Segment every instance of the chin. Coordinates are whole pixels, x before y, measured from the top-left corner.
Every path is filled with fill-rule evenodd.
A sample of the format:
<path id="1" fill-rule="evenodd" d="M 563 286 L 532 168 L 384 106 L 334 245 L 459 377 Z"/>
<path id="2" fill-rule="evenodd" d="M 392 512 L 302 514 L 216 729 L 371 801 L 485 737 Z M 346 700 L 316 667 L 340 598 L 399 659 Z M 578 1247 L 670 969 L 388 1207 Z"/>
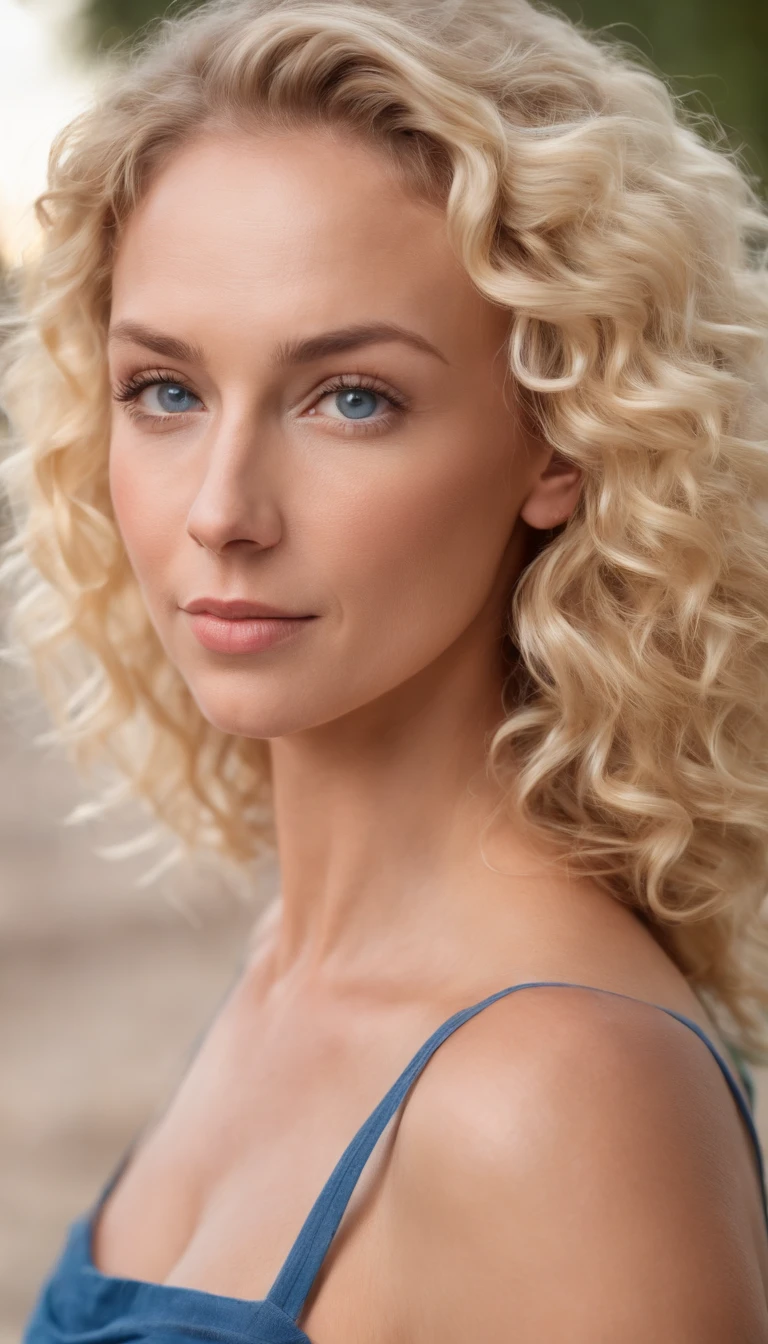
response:
<path id="1" fill-rule="evenodd" d="M 186 679 L 189 690 L 204 718 L 214 727 L 225 734 L 256 739 L 276 738 L 307 730 L 336 716 L 332 713 L 312 712 L 306 687 L 298 685 L 292 690 L 286 677 L 278 688 L 261 686 L 259 676 L 252 672 L 246 675 L 232 676 L 229 686 L 222 687 L 222 676 L 202 680 Z M 316 691 L 311 700 L 317 703 Z"/>
<path id="2" fill-rule="evenodd" d="M 268 706 L 260 704 L 257 696 L 239 696 L 234 704 L 230 697 L 222 698 L 198 696 L 193 694 L 203 716 L 214 727 L 227 735 L 257 739 L 268 739 L 284 736 L 312 726 L 304 714 L 296 712 L 297 707 L 287 700 L 281 705 Z"/>

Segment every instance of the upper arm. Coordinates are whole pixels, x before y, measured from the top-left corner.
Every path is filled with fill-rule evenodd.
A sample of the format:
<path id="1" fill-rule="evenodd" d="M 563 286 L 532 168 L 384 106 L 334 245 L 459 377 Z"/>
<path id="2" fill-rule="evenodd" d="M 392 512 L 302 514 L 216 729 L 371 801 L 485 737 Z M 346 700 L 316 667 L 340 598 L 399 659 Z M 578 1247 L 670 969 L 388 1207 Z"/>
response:
<path id="1" fill-rule="evenodd" d="M 393 1268 L 408 1338 L 427 1344 L 461 1344 L 484 1337 L 524 1344 L 649 1344 L 661 1339 L 677 1344 L 767 1344 L 768 1311 L 744 1202 L 735 1192 L 729 1156 L 734 1150 L 733 1120 L 704 1057 L 687 1039 L 685 1028 L 657 1010 L 578 991 L 537 989 L 535 995 L 514 994 L 478 1014 L 447 1040 L 426 1069 L 404 1111 L 395 1149 L 392 1195 L 396 1231 Z"/>

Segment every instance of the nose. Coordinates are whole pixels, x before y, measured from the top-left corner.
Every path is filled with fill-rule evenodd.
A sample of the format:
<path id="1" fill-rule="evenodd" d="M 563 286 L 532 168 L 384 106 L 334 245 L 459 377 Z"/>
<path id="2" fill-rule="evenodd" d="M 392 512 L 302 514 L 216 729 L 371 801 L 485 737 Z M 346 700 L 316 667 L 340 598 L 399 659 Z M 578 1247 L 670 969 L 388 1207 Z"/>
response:
<path id="1" fill-rule="evenodd" d="M 246 439 L 242 434 L 226 437 L 220 434 L 209 450 L 202 480 L 187 515 L 186 530 L 194 542 L 218 554 L 228 547 L 247 544 L 260 550 L 270 548 L 277 544 L 282 534 L 282 523 L 275 482 L 271 477 L 266 452 L 251 433 Z"/>

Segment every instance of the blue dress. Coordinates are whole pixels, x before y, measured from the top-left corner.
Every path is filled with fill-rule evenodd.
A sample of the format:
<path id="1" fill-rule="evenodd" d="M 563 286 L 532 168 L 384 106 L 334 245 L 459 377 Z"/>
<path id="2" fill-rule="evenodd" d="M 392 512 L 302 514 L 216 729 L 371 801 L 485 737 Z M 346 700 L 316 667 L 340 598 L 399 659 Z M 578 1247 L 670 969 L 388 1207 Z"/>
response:
<path id="1" fill-rule="evenodd" d="M 92 1230 L 100 1209 L 125 1167 L 130 1148 L 91 1209 L 70 1225 L 64 1249 L 42 1288 L 21 1344 L 193 1344 L 197 1341 L 217 1341 L 221 1344 L 312 1344 L 297 1321 L 359 1177 L 376 1142 L 432 1054 L 452 1032 L 492 1002 L 516 990 L 540 985 L 578 987 L 614 994 L 618 992 L 564 982 L 536 981 L 513 985 L 453 1014 L 427 1039 L 349 1143 L 314 1204 L 266 1298 L 254 1302 L 180 1286 L 159 1284 L 102 1273 L 93 1263 L 90 1250 Z M 755 1148 L 767 1230 L 768 1204 L 763 1155 L 751 1112 L 728 1065 L 711 1040 L 693 1020 L 670 1009 L 653 1004 L 694 1031 L 708 1047 L 722 1071 L 745 1122 Z M 747 1074 L 748 1093 L 753 1106 L 754 1094 Z"/>

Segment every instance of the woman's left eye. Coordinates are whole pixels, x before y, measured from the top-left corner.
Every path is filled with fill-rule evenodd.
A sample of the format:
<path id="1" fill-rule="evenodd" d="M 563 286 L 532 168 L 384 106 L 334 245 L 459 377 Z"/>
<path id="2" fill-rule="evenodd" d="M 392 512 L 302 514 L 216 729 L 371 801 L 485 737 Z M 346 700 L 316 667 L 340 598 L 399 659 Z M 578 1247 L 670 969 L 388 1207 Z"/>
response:
<path id="1" fill-rule="evenodd" d="M 402 414 L 407 408 L 407 400 L 391 389 L 385 389 L 366 375 L 344 375 L 328 384 L 320 392 L 305 414 L 312 416 L 318 415 L 318 407 L 325 401 L 331 402 L 331 411 L 337 411 L 338 416 L 324 411 L 322 416 L 343 427 L 343 432 L 347 432 L 347 425 L 354 432 L 372 432 L 389 427 L 398 415 Z M 384 403 L 385 409 L 383 413 L 376 414 L 376 402 Z"/>

